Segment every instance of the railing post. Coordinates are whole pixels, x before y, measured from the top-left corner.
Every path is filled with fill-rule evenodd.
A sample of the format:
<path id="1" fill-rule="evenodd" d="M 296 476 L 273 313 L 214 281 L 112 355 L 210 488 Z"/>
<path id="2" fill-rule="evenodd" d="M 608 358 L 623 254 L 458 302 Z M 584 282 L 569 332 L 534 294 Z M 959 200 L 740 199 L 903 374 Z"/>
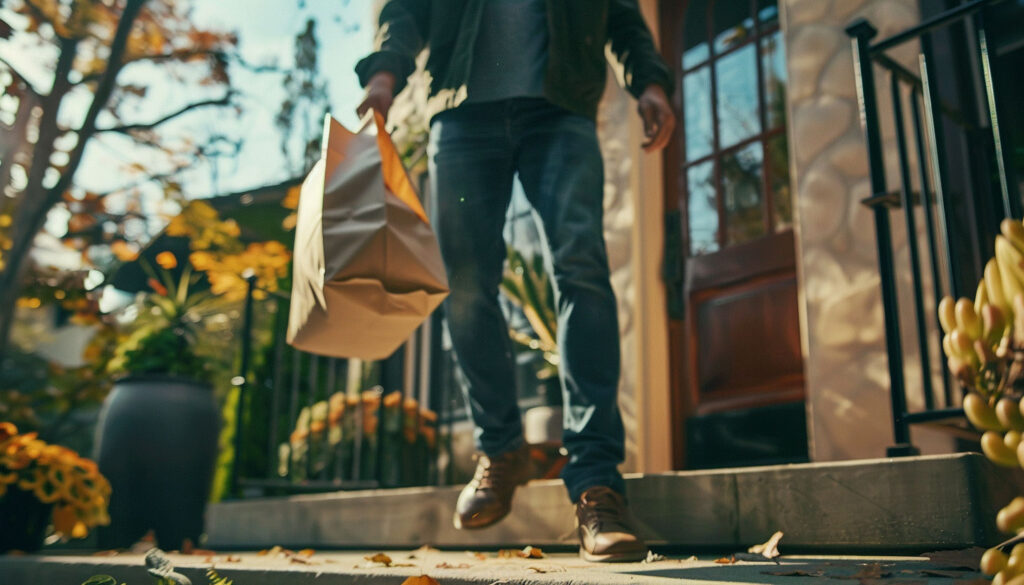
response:
<path id="1" fill-rule="evenodd" d="M 878 32 L 866 19 L 858 19 L 845 29 L 851 40 L 861 123 L 864 130 L 872 191 L 872 207 L 875 223 L 889 375 L 890 381 L 895 445 L 887 449 L 887 456 L 900 456 L 916 454 L 917 450 L 910 442 L 909 425 L 905 419 L 906 411 L 906 399 L 904 382 L 897 293 L 895 283 L 891 237 L 888 209 L 881 201 L 886 196 L 886 184 L 882 144 L 879 126 L 873 67 L 870 50 L 870 41 Z"/>
<path id="2" fill-rule="evenodd" d="M 242 456 L 243 434 L 243 418 L 245 410 L 245 396 L 251 361 L 253 318 L 254 291 L 257 278 L 250 270 L 245 276 L 247 285 L 241 334 L 241 350 L 239 374 L 230 381 L 237 389 L 237 397 L 234 440 L 234 454 L 231 470 L 231 495 L 240 496 L 239 488 L 240 466 Z"/>

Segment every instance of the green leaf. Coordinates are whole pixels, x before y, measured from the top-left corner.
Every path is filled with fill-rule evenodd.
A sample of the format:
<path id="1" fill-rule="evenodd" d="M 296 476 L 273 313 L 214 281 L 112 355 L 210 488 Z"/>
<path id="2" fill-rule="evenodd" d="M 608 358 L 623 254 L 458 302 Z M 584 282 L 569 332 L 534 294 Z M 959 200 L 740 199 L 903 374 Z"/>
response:
<path id="1" fill-rule="evenodd" d="M 81 584 L 84 585 L 117 585 L 117 581 L 111 576 L 107 575 L 94 575 Z"/>

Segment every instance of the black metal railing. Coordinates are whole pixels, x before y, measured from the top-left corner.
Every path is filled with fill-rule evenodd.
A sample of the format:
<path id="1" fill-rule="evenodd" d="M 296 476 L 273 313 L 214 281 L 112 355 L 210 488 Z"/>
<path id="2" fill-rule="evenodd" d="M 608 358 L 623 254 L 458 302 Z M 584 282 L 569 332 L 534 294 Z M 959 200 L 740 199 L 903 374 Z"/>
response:
<path id="1" fill-rule="evenodd" d="M 429 397 L 423 389 L 452 387 L 453 380 L 438 380 L 439 372 L 431 373 L 432 352 L 440 351 L 430 326 L 418 331 L 415 339 L 384 361 L 367 363 L 321 356 L 293 349 L 285 342 L 288 313 L 288 295 L 276 293 L 258 301 L 255 277 L 249 277 L 240 336 L 239 374 L 231 381 L 237 390 L 234 408 L 234 458 L 231 475 L 231 494 L 236 497 L 342 490 L 435 485 L 448 483 L 438 461 L 448 457 L 445 437 L 450 436 L 451 415 L 439 419 L 435 405 L 445 405 L 444 397 Z M 258 340 L 257 318 L 263 319 L 262 330 L 271 332 Z"/>
<path id="2" fill-rule="evenodd" d="M 930 339 L 935 339 L 941 349 L 941 333 L 936 312 L 926 307 L 925 290 L 927 286 L 936 301 L 947 294 L 960 296 L 973 286 L 964 275 L 980 271 L 978 258 L 965 259 L 953 249 L 957 235 L 950 224 L 958 207 L 947 187 L 949 173 L 943 124 L 949 122 L 970 126 L 962 113 L 942 100 L 935 76 L 948 73 L 932 59 L 932 34 L 950 26 L 969 26 L 976 46 L 967 48 L 985 75 L 984 90 L 988 107 L 986 125 L 990 131 L 998 165 L 1000 193 L 993 207 L 1005 217 L 1012 216 L 1016 208 L 1009 192 L 998 122 L 982 9 L 1001 0 L 973 0 L 936 15 L 907 30 L 873 43 L 877 30 L 864 18 L 853 22 L 845 29 L 851 38 L 861 118 L 866 143 L 872 196 L 861 202 L 873 210 L 878 252 L 895 444 L 887 450 L 889 456 L 917 454 L 910 435 L 910 426 L 963 416 L 958 404 L 960 391 L 956 388 L 939 350 L 941 388 L 935 387 Z M 890 210 L 903 208 L 912 283 L 914 326 L 919 351 L 924 409 L 910 412 L 904 376 L 904 358 L 900 325 L 900 299 L 897 291 Z M 888 188 L 875 73 L 876 65 L 889 74 L 888 95 L 891 103 L 899 179 L 895 193 Z M 917 74 L 886 55 L 887 51 L 913 41 L 921 41 Z M 919 237 L 915 207 L 923 208 L 925 238 Z M 927 268 L 922 261 L 922 246 L 927 247 L 929 261 Z M 904 92 L 909 94 L 909 118 L 904 105 Z M 916 158 L 916 173 L 912 170 L 911 157 Z M 961 197 L 983 197 L 962 192 Z M 980 237 L 995 236 L 975 233 Z"/>

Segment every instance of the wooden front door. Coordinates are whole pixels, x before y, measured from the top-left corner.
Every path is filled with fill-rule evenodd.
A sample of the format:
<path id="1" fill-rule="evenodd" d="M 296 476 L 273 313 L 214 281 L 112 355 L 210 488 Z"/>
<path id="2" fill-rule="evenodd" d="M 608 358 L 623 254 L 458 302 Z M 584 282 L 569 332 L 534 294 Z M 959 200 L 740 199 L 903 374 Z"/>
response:
<path id="1" fill-rule="evenodd" d="M 796 270 L 786 128 L 784 44 L 775 0 L 662 0 L 662 34 L 665 56 L 677 69 L 676 103 L 680 121 L 678 133 L 666 154 L 666 205 L 669 239 L 669 258 L 676 258 L 669 284 L 674 396 L 675 461 L 677 468 L 700 468 L 806 460 L 807 454 L 802 356 L 798 315 Z"/>

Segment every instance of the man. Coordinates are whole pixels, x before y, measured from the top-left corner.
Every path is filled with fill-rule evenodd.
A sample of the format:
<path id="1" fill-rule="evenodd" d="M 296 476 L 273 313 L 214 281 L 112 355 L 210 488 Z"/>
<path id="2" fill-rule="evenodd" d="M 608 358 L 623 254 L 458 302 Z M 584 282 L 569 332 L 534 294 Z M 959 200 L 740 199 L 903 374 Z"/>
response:
<path id="1" fill-rule="evenodd" d="M 481 453 L 475 475 L 459 496 L 454 521 L 457 528 L 474 529 L 492 525 L 508 514 L 515 488 L 529 479 L 529 465 L 515 393 L 512 345 L 497 296 L 506 252 L 502 227 L 516 174 L 539 220 L 557 296 L 560 373 L 564 398 L 564 444 L 570 456 L 562 476 L 577 511 L 582 557 L 594 561 L 631 561 L 644 559 L 647 549 L 630 522 L 624 499 L 624 482 L 617 468 L 624 458 L 624 432 L 616 400 L 620 363 L 616 302 L 610 283 L 602 226 L 603 168 L 594 122 L 605 85 L 607 43 L 622 64 L 629 91 L 637 98 L 647 140 L 644 149 L 654 152 L 667 144 L 676 122 L 665 93 L 672 92 L 672 77 L 655 48 L 635 0 L 389 0 L 381 10 L 376 50 L 355 67 L 367 94 L 357 111 L 361 115 L 371 108 L 387 115 L 394 95 L 404 87 L 418 53 L 428 47 L 431 191 L 438 201 L 436 228 L 452 291 L 444 306 L 456 357 L 466 379 L 466 393 Z"/>

